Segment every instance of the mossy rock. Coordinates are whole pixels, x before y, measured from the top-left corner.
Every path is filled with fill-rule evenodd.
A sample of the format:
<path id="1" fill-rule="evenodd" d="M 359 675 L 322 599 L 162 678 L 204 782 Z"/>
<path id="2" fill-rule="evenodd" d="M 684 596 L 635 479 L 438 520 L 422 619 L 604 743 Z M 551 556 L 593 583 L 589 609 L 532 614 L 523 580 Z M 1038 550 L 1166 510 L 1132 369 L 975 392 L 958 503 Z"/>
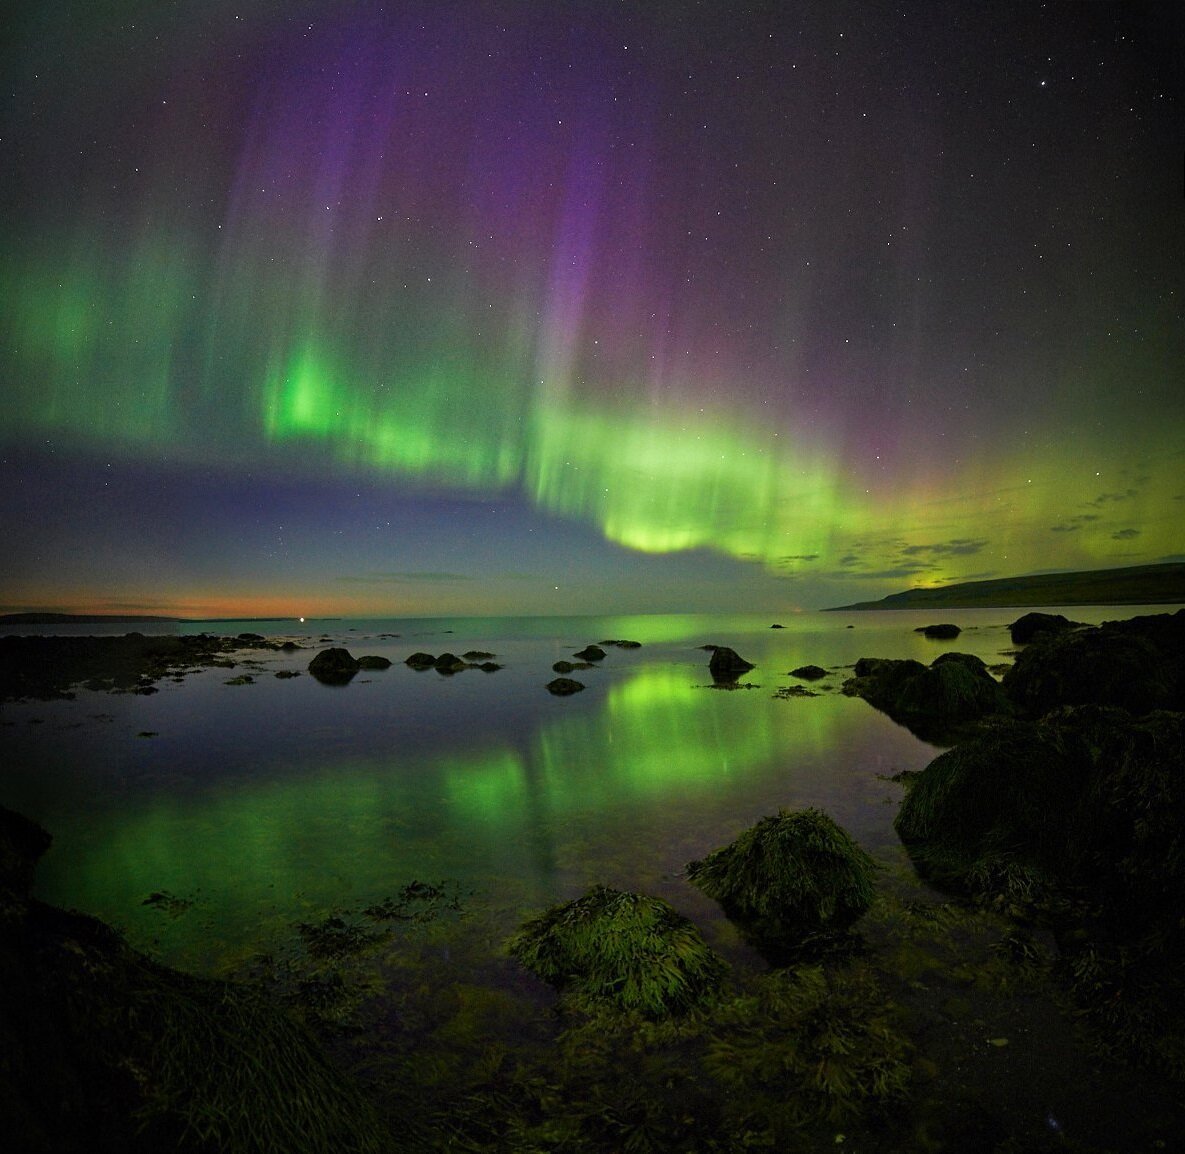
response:
<path id="1" fill-rule="evenodd" d="M 596 885 L 581 898 L 554 907 L 524 924 L 507 946 L 512 958 L 561 991 L 570 1004 L 591 1009 L 609 1008 L 637 1012 L 654 1019 L 681 1013 L 713 997 L 727 972 L 726 964 L 706 945 L 695 926 L 661 899 Z"/>
<path id="2" fill-rule="evenodd" d="M 728 916 L 738 922 L 758 947 L 774 954 L 799 945 L 814 935 L 845 930 L 867 910 L 873 899 L 876 862 L 823 811 L 809 809 L 765 817 L 727 846 L 687 865 L 687 880 L 721 904 Z"/>
<path id="3" fill-rule="evenodd" d="M 1003 687 L 1018 709 L 1037 718 L 1061 706 L 1084 705 L 1116 706 L 1137 715 L 1160 709 L 1185 709 L 1185 617 L 1180 613 L 1104 624 L 1100 627 L 1050 634 L 1018 654 L 1014 666 L 1004 676 Z"/>

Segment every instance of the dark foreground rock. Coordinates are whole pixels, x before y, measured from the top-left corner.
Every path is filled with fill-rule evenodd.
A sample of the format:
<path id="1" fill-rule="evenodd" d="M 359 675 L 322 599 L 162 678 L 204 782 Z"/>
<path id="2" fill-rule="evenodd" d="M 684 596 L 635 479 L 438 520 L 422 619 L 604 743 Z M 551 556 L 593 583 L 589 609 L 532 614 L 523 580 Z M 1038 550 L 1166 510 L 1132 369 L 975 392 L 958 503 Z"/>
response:
<path id="1" fill-rule="evenodd" d="M 1002 681 L 1005 691 L 1020 710 L 1034 718 L 1064 705 L 1113 705 L 1138 714 L 1160 709 L 1185 710 L 1185 609 L 1173 614 L 1151 615 L 1049 634 L 1022 651 Z"/>
<path id="2" fill-rule="evenodd" d="M 697 929 L 662 899 L 596 885 L 579 899 L 556 906 L 524 924 L 509 944 L 510 955 L 546 982 L 560 989 L 568 1003 L 594 1010 L 604 1006 L 657 1019 L 685 1012 L 716 993 L 727 971 L 725 963 L 705 944 Z"/>
<path id="3" fill-rule="evenodd" d="M 1105 1031 L 1129 1047 L 1139 1059 L 1185 1081 L 1185 976 L 1180 965 L 1185 948 L 1185 713 L 1160 711 L 1137 717 L 1117 708 L 1083 706 L 1053 711 L 1040 720 L 999 723 L 936 758 L 910 785 L 896 820 L 896 829 L 921 870 L 939 883 L 1011 912 L 1049 921 L 1059 936 L 1064 973 L 1072 990 Z"/>
<path id="4" fill-rule="evenodd" d="M 369 1154 L 390 1149 L 390 1142 L 372 1108 L 353 1083 L 327 1060 L 311 1033 L 275 1005 L 234 984 L 190 977 L 156 963 L 128 946 L 114 930 L 93 918 L 31 901 L 26 884 L 50 837 L 40 827 L 0 807 L 0 892 L 4 892 L 0 937 L 0 1107 L 5 1148 L 27 1154 L 151 1154 L 166 1150 L 355 1150 Z"/>
<path id="5" fill-rule="evenodd" d="M 754 664 L 742 658 L 732 648 L 721 646 L 712 646 L 712 655 L 709 662 L 709 670 L 715 682 L 727 682 L 734 681 L 744 673 L 754 668 Z"/>
<path id="6" fill-rule="evenodd" d="M 972 654 L 944 653 L 928 666 L 910 659 L 860 658 L 854 669 L 855 676 L 844 683 L 842 690 L 846 695 L 861 697 L 924 740 L 947 743 L 985 717 L 1009 710 L 1008 702 L 1000 686 L 991 676 L 982 660 Z"/>
<path id="7" fill-rule="evenodd" d="M 334 647 L 319 652 L 309 663 L 308 672 L 321 683 L 336 685 L 345 684 L 355 676 L 361 667 L 359 662 L 344 648 Z"/>
<path id="8" fill-rule="evenodd" d="M 718 902 L 758 949 L 775 960 L 806 945 L 812 938 L 845 930 L 871 905 L 876 867 L 871 858 L 830 817 L 815 808 L 794 812 L 782 811 L 755 824 L 729 845 L 687 865 L 685 874 L 691 883 Z"/>

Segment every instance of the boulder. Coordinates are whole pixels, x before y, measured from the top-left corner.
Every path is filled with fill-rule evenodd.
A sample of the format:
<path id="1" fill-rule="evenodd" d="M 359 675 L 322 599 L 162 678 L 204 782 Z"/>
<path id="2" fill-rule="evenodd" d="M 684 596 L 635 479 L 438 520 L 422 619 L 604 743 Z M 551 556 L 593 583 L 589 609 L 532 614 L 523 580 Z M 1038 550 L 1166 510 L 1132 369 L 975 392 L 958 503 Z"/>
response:
<path id="1" fill-rule="evenodd" d="M 238 641 L 252 644 L 266 642 L 265 636 L 252 632 L 244 632 L 236 636 Z"/>
<path id="2" fill-rule="evenodd" d="M 1050 614 L 1039 612 L 1029 612 L 1008 625 L 1013 644 L 1027 644 L 1040 635 L 1060 633 L 1081 626 L 1081 623 L 1074 622 L 1059 614 Z"/>
<path id="3" fill-rule="evenodd" d="M 635 649 L 641 647 L 641 643 L 633 640 L 617 639 L 603 640 L 599 644 L 605 646 L 613 646 L 625 649 Z"/>
<path id="4" fill-rule="evenodd" d="M 575 653 L 574 656 L 584 661 L 601 661 L 606 655 L 605 649 L 591 643 L 582 650 Z"/>
<path id="5" fill-rule="evenodd" d="M 412 654 L 405 659 L 405 664 L 417 670 L 425 670 L 431 668 L 435 665 L 436 659 L 434 655 L 419 651 Z"/>
<path id="6" fill-rule="evenodd" d="M 817 680 L 827 676 L 829 671 L 817 665 L 805 665 L 796 668 L 790 671 L 789 675 L 805 680 Z"/>
<path id="7" fill-rule="evenodd" d="M 359 668 L 369 670 L 383 670 L 391 667 L 392 661 L 385 657 L 377 655 L 363 655 L 357 659 Z"/>
<path id="8" fill-rule="evenodd" d="M 566 696 L 579 692 L 585 688 L 584 684 L 572 679 L 564 677 L 559 677 L 547 683 L 546 687 L 549 692 L 558 696 Z"/>
<path id="9" fill-rule="evenodd" d="M 345 684 L 359 671 L 359 663 L 346 649 L 334 647 L 321 651 L 310 662 L 308 670 L 319 682 L 330 684 Z"/>
<path id="10" fill-rule="evenodd" d="M 870 907 L 876 864 L 832 818 L 815 808 L 798 811 L 781 810 L 777 815 L 763 818 L 729 845 L 687 865 L 686 876 L 692 884 L 717 901 L 759 949 L 773 957 L 801 946 L 814 935 L 845 930 Z"/>
<path id="11" fill-rule="evenodd" d="M 560 674 L 567 674 L 573 671 L 575 667 L 573 663 L 565 660 L 561 660 L 554 663 L 552 667 L 553 671 Z"/>
<path id="12" fill-rule="evenodd" d="M 927 638 L 940 640 L 953 639 L 958 637 L 962 631 L 959 626 L 949 623 L 940 623 L 928 625 L 915 629 L 915 632 L 923 633 Z"/>
<path id="13" fill-rule="evenodd" d="M 709 662 L 709 670 L 714 680 L 718 682 L 725 682 L 734 681 L 742 674 L 754 668 L 754 664 L 742 658 L 732 648 L 721 646 L 712 646 L 712 656 Z"/>
<path id="14" fill-rule="evenodd" d="M 449 676 L 466 668 L 466 663 L 454 654 L 446 652 L 437 657 L 433 665 L 438 673 Z"/>
<path id="15" fill-rule="evenodd" d="M 508 945 L 509 954 L 543 980 L 559 989 L 568 1003 L 587 1010 L 607 1009 L 639 1013 L 654 1020 L 681 1014 L 716 994 L 727 972 L 727 965 L 707 946 L 696 928 L 662 899 L 596 885 L 580 898 L 554 907 L 524 924 Z"/>
<path id="16" fill-rule="evenodd" d="M 1159 709 L 1185 710 L 1185 610 L 1172 615 L 1162 614 L 1055 633 L 1022 650 L 1003 679 L 1004 690 L 1017 707 L 1030 716 L 1037 717 L 1061 706 L 1091 704 L 1117 706 L 1138 715 Z"/>
<path id="17" fill-rule="evenodd" d="M 861 697 L 924 740 L 948 743 L 968 726 L 990 715 L 1009 711 L 1009 704 L 1000 686 L 990 674 L 982 660 L 970 654 L 948 653 L 940 656 L 929 666 L 910 660 L 863 658 L 856 663 L 854 676 L 842 686 L 845 695 Z"/>

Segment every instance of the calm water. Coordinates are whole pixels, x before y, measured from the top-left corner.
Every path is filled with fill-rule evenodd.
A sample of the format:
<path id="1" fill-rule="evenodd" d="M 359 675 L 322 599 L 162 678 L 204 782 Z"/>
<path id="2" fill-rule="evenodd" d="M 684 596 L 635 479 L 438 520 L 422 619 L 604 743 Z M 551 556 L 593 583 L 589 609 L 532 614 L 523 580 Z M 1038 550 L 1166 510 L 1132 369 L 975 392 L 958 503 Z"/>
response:
<path id="1" fill-rule="evenodd" d="M 944 650 L 971 652 L 996 665 L 1011 647 L 1006 624 L 1024 611 L 1001 609 L 910 613 L 814 613 L 785 618 L 779 631 L 768 617 L 641 616 L 635 617 L 203 623 L 187 630 L 291 637 L 313 647 L 294 654 L 242 652 L 243 668 L 202 670 L 146 696 L 78 692 L 74 701 L 4 704 L 2 708 L 0 801 L 41 821 L 56 837 L 38 875 L 40 897 L 108 919 L 171 962 L 209 971 L 224 969 L 291 929 L 293 919 L 382 898 L 412 880 L 458 879 L 474 892 L 498 928 L 509 932 L 524 915 L 601 882 L 662 895 L 713 933 L 723 933 L 716 910 L 681 879 L 681 868 L 779 807 L 820 806 L 899 876 L 909 870 L 891 827 L 900 790 L 883 776 L 925 766 L 937 751 L 838 688 L 860 656 L 914 657 L 927 662 Z M 326 687 L 307 675 L 277 680 L 276 670 L 304 670 L 314 650 L 332 643 L 396 661 L 390 670 L 362 673 L 344 687 Z M 552 663 L 606 637 L 638 640 L 640 650 L 610 649 L 600 667 L 575 674 L 588 688 L 571 698 L 546 693 Z M 492 650 L 504 669 L 444 676 L 401 664 L 413 650 L 462 652 Z M 711 689 L 703 643 L 728 644 L 757 666 L 736 692 Z M 816 698 L 776 699 L 777 689 L 798 683 L 787 671 L 807 662 L 831 669 Z M 142 901 L 161 889 L 193 900 L 195 915 L 171 920 Z M 956 621 L 965 631 L 955 642 L 931 642 L 912 630 L 935 620 Z M 1067 615 L 1096 622 L 1160 609 L 1073 607 Z M 231 687 L 227 679 L 251 672 L 256 683 Z"/>

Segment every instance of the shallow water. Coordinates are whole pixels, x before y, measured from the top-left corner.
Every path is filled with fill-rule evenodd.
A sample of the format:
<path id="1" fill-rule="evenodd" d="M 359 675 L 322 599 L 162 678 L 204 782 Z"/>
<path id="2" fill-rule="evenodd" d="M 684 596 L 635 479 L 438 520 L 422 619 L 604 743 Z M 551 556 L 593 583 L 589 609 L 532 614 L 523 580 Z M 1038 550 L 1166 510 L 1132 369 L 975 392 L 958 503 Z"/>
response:
<path id="1" fill-rule="evenodd" d="M 897 874 L 909 870 L 891 826 L 900 789 L 884 777 L 926 765 L 937 751 L 838 687 L 860 656 L 915 657 L 926 662 L 945 650 L 972 652 L 995 665 L 1011 647 L 1006 625 L 1020 610 L 796 614 L 772 630 L 770 618 L 685 616 L 203 623 L 201 631 L 292 637 L 313 648 L 290 654 L 242 651 L 240 669 L 208 668 L 177 681 L 164 679 L 153 697 L 79 691 L 76 700 L 4 704 L 2 801 L 46 825 L 56 839 L 38 874 L 39 897 L 104 917 L 171 963 L 216 973 L 274 940 L 310 914 L 380 899 L 412 880 L 459 880 L 508 933 L 524 915 L 600 882 L 662 895 L 716 936 L 724 934 L 718 912 L 681 879 L 681 868 L 779 807 L 820 806 Z M 276 670 L 304 670 L 313 652 L 332 643 L 393 659 L 392 669 L 358 674 L 347 686 L 323 686 L 307 674 L 281 681 Z M 588 688 L 571 698 L 546 693 L 552 663 L 606 637 L 638 640 L 640 649 L 609 648 L 597 668 L 575 673 Z M 504 667 L 495 673 L 414 671 L 401 663 L 414 650 L 462 652 L 492 650 Z M 729 645 L 757 666 L 733 692 L 709 688 L 707 643 Z M 831 670 L 813 698 L 776 699 L 775 690 L 800 683 L 787 670 L 811 662 Z M 193 901 L 186 917 L 170 918 L 143 900 L 159 890 Z M 913 630 L 938 619 L 955 621 L 965 632 L 954 642 L 932 642 Z M 1096 622 L 1145 610 L 1074 607 L 1067 615 Z M 254 685 L 225 684 L 242 671 L 255 676 Z"/>

